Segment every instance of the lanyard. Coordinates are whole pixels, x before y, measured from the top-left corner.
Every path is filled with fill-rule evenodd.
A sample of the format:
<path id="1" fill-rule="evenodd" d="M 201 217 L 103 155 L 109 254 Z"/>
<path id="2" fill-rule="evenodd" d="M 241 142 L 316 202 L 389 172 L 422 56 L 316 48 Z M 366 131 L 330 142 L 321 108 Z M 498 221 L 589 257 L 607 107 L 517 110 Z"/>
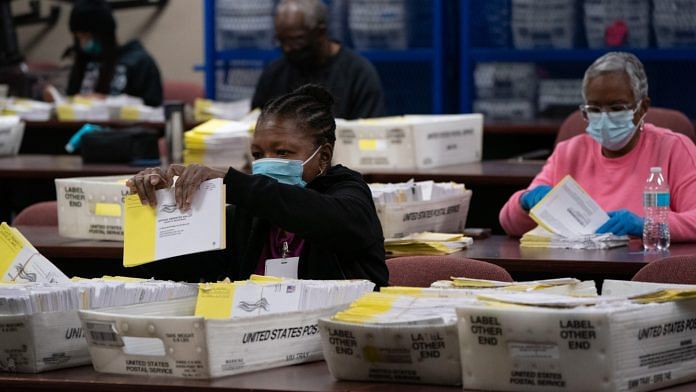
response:
<path id="1" fill-rule="evenodd" d="M 282 249 L 281 258 L 285 259 L 287 255 L 289 252 L 289 247 L 287 241 L 283 241 Z"/>

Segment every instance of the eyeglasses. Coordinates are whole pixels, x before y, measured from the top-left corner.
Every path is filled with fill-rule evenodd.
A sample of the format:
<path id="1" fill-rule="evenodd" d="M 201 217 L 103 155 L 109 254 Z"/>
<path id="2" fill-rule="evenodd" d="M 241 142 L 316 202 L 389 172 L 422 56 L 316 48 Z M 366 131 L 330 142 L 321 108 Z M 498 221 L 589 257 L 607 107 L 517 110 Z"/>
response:
<path id="1" fill-rule="evenodd" d="M 579 105 L 580 110 L 584 113 L 599 113 L 604 112 L 611 113 L 625 111 L 629 110 L 633 110 L 637 105 L 621 104 L 617 104 L 606 106 L 586 105 L 582 104 L 584 105 Z"/>
<path id="2" fill-rule="evenodd" d="M 634 111 L 640 105 L 640 100 L 633 105 L 627 104 L 616 104 L 605 106 L 588 105 L 584 104 L 579 106 L 584 118 L 587 120 L 589 116 L 594 115 L 598 115 L 602 113 L 606 113 L 610 118 L 613 115 L 627 111 Z"/>

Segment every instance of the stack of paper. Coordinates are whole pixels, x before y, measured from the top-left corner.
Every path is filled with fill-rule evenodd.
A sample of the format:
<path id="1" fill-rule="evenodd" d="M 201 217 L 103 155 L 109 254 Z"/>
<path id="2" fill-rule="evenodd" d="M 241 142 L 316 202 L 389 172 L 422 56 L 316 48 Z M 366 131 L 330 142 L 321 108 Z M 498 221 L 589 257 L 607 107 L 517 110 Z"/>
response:
<path id="1" fill-rule="evenodd" d="M 628 244 L 628 236 L 617 236 L 610 234 L 594 234 L 597 229 L 610 219 L 602 209 L 571 176 L 567 176 L 556 185 L 530 212 L 530 217 L 540 226 L 524 234 L 521 240 L 521 247 L 567 248 L 572 249 L 606 249 Z"/>
<path id="2" fill-rule="evenodd" d="M 374 284 L 368 281 L 358 280 L 349 281 L 337 280 L 331 281 L 307 280 L 261 277 L 253 277 L 248 281 L 209 283 L 200 285 L 195 315 L 210 318 L 250 317 L 270 314 L 320 309 L 348 303 L 358 298 L 365 293 L 373 290 Z"/>
<path id="3" fill-rule="evenodd" d="M 474 300 L 471 296 L 455 297 L 424 297 L 379 293 L 369 293 L 355 301 L 344 311 L 336 313 L 331 319 L 336 321 L 361 324 L 388 324 L 392 325 L 399 324 L 409 325 L 426 324 L 440 324 L 456 320 L 455 307 L 463 302 Z"/>
<path id="4" fill-rule="evenodd" d="M 395 203 L 402 203 L 428 201 L 438 201 L 456 196 L 462 196 L 466 191 L 465 185 L 451 182 L 436 183 L 433 181 L 425 181 L 415 182 L 411 180 L 403 183 L 388 184 L 374 183 L 369 185 L 372 193 L 373 199 L 376 205 L 381 205 Z"/>
<path id="5" fill-rule="evenodd" d="M 551 233 L 539 225 L 536 228 L 524 234 L 521 240 L 521 246 L 525 247 L 577 249 L 606 249 L 628 245 L 628 236 L 616 236 L 610 233 L 602 234 L 593 234 L 570 236 L 565 236 Z"/>
<path id="6" fill-rule="evenodd" d="M 194 103 L 194 118 L 196 122 L 201 122 L 213 119 L 232 120 L 241 120 L 248 116 L 251 105 L 251 99 L 245 99 L 229 102 L 223 102 L 197 98 Z"/>
<path id="7" fill-rule="evenodd" d="M 16 155 L 20 148 L 24 132 L 24 122 L 20 120 L 19 116 L 0 115 L 0 156 L 7 155 Z"/>
<path id="8" fill-rule="evenodd" d="M 164 111 L 164 107 L 152 107 L 140 104 L 129 104 L 118 107 L 118 119 L 126 121 L 137 121 L 156 122 L 163 123 L 165 120 Z"/>
<path id="9" fill-rule="evenodd" d="M 141 303 L 149 303 L 169 301 L 180 298 L 187 298 L 195 296 L 199 290 L 196 284 L 148 279 L 137 279 L 125 277 L 114 277 L 106 276 L 99 279 L 73 279 L 73 286 L 78 289 L 80 297 L 80 309 L 95 309 L 129 305 Z"/>
<path id="10" fill-rule="evenodd" d="M 459 234 L 452 234 L 423 232 L 412 234 L 402 238 L 390 239 L 385 239 L 385 250 L 390 254 L 396 256 L 427 255 L 445 255 L 457 252 L 473 244 L 473 239 Z"/>
<path id="11" fill-rule="evenodd" d="M 15 115 L 26 121 L 46 121 L 50 120 L 54 105 L 50 103 L 19 98 L 10 98 L 4 99 L 0 98 L 0 114 L 7 115 Z"/>
<path id="12" fill-rule="evenodd" d="M 0 225 L 0 281 L 13 283 L 30 282 L 61 283 L 70 281 L 59 269 L 37 251 L 21 233 L 15 228 L 11 227 L 3 221 Z"/>
<path id="13" fill-rule="evenodd" d="M 430 288 L 420 290 L 432 291 L 439 293 L 448 293 L 460 291 L 473 294 L 479 293 L 486 289 L 492 289 L 519 292 L 527 292 L 531 291 L 558 294 L 573 296 L 597 296 L 597 290 L 594 281 L 582 281 L 572 278 L 561 278 L 542 280 L 514 282 L 505 282 L 489 280 L 452 277 L 451 280 L 444 280 L 433 282 Z M 385 288 L 381 291 L 390 292 L 384 290 L 392 290 L 395 288 Z"/>
<path id="14" fill-rule="evenodd" d="M 183 255 L 226 248 L 226 235 L 225 188 L 222 178 L 204 181 L 192 197 L 192 205 L 188 211 L 181 211 L 177 206 L 173 187 L 156 191 L 157 206 L 143 205 L 137 195 L 127 195 L 124 204 L 124 256 L 123 263 L 126 268 L 162 259 Z"/>
<path id="15" fill-rule="evenodd" d="M 168 301 L 180 298 L 186 298 L 195 296 L 198 290 L 196 284 L 178 283 L 174 282 L 116 277 L 105 277 L 100 279 L 81 279 L 59 283 L 24 283 L 0 285 L 0 314 L 7 315 L 27 315 L 51 312 L 65 312 L 76 311 L 80 309 L 96 309 L 145 303 Z"/>
<path id="16" fill-rule="evenodd" d="M 438 287 L 424 288 L 394 286 L 381 288 L 380 293 L 369 293 L 352 303 L 348 309 L 335 315 L 332 319 L 337 321 L 364 324 L 380 324 L 407 323 L 411 325 L 422 323 L 429 324 L 434 320 L 445 322 L 456 319 L 454 308 L 463 300 L 474 299 L 487 295 L 503 294 L 513 296 L 522 293 L 531 293 L 553 295 L 574 301 L 574 298 L 597 298 L 597 290 L 593 281 L 582 282 L 573 278 L 563 278 L 535 281 L 513 282 L 505 282 L 464 278 L 452 278 L 452 280 L 439 282 Z M 442 282 L 449 282 L 456 286 L 443 287 Z"/>
<path id="17" fill-rule="evenodd" d="M 76 96 L 69 100 L 56 104 L 56 108 L 58 119 L 62 121 L 106 121 L 119 119 L 122 107 L 139 107 L 143 106 L 143 102 L 141 98 L 124 95 L 108 96 L 104 99 L 90 98 L 80 96 Z"/>
<path id="18" fill-rule="evenodd" d="M 184 160 L 185 164 L 196 163 L 217 167 L 233 167 L 241 170 L 248 162 L 250 137 L 249 133 L 250 129 L 248 123 L 215 119 L 206 122 L 185 133 L 184 138 L 185 145 Z"/>

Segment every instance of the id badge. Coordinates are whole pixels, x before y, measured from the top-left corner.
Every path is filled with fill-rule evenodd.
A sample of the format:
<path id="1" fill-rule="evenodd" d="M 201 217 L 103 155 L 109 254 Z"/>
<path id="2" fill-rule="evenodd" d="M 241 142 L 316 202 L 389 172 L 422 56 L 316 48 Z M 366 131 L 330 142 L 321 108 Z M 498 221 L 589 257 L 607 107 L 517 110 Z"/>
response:
<path id="1" fill-rule="evenodd" d="M 265 275 L 268 276 L 284 277 L 287 278 L 297 279 L 298 275 L 298 271 L 299 257 L 291 257 L 287 258 L 267 259 L 265 263 Z"/>

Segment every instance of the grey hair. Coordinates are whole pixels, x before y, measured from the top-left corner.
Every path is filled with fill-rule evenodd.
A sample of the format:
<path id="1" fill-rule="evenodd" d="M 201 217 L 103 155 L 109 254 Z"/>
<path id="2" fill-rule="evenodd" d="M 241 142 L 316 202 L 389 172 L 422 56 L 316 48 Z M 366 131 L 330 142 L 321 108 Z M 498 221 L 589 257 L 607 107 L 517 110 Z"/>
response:
<path id="1" fill-rule="evenodd" d="M 586 90 L 590 79 L 600 75 L 615 72 L 624 72 L 629 78 L 633 94 L 636 101 L 648 96 L 648 83 L 646 74 L 643 65 L 639 59 L 633 54 L 625 52 L 609 52 L 594 61 L 586 71 L 583 80 L 582 95 L 584 100 L 586 100 Z"/>
<path id="2" fill-rule="evenodd" d="M 304 23 L 307 28 L 312 29 L 321 24 L 326 24 L 328 11 L 326 5 L 320 0 L 281 0 L 276 9 L 276 15 L 283 8 L 294 6 L 304 15 Z"/>

